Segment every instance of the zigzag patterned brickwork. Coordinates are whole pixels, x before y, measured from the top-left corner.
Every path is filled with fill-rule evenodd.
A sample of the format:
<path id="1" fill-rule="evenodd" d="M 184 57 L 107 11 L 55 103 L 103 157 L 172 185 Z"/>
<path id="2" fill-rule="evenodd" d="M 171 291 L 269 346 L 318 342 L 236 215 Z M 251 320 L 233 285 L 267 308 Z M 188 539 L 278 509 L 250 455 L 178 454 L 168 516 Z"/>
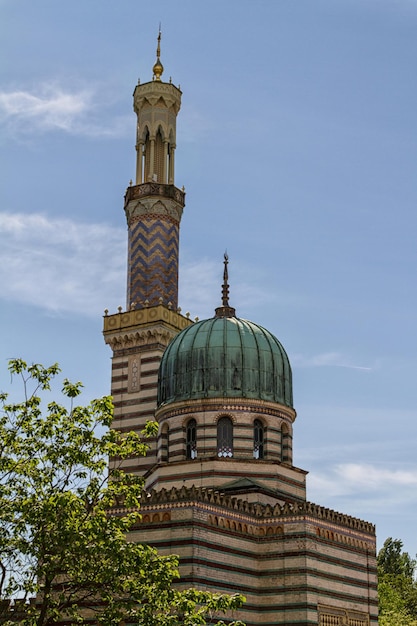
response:
<path id="1" fill-rule="evenodd" d="M 161 298 L 164 303 L 171 303 L 175 310 L 178 306 L 178 262 L 179 226 L 171 221 L 163 218 L 145 217 L 139 221 L 133 222 L 129 227 L 128 305 L 135 303 L 137 309 L 146 306 L 155 306 L 159 304 Z"/>

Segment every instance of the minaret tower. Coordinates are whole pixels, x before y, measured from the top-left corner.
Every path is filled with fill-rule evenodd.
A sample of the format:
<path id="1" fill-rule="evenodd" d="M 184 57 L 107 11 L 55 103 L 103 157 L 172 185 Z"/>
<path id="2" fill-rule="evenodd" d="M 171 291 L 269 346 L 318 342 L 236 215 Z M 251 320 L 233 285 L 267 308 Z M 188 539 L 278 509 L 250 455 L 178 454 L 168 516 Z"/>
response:
<path id="1" fill-rule="evenodd" d="M 153 67 L 153 81 L 137 85 L 134 91 L 134 110 L 137 116 L 137 131 L 136 148 L 137 154 L 136 177 L 136 185 L 129 187 L 125 197 L 125 209 L 129 231 L 127 308 L 142 308 L 158 304 L 161 300 L 175 309 L 178 307 L 178 259 L 179 227 L 183 209 L 185 194 L 174 185 L 174 158 L 176 146 L 176 118 L 181 106 L 181 91 L 170 82 L 166 83 L 161 80 L 163 69 L 160 59 L 160 50 L 161 32 L 158 34 L 157 59 Z"/>
<path id="2" fill-rule="evenodd" d="M 186 194 L 175 186 L 174 158 L 176 146 L 176 119 L 181 103 L 181 90 L 170 82 L 163 82 L 161 78 L 164 69 L 160 60 L 161 31 L 159 32 L 156 59 L 153 69 L 153 80 L 136 86 L 133 95 L 137 124 L 136 152 L 137 156 L 135 185 L 130 185 L 126 191 L 124 207 L 128 229 L 127 303 L 125 313 L 120 306 L 118 313 L 104 317 L 104 338 L 113 350 L 111 391 L 115 406 L 113 427 L 122 431 L 141 431 L 148 420 L 153 420 L 156 406 L 158 368 L 161 357 L 168 344 L 177 333 L 191 323 L 188 317 L 181 316 L 178 306 L 178 268 L 179 228 Z M 156 441 L 150 441 L 151 448 L 146 458 L 131 459 L 125 469 L 143 474 L 157 462 Z"/>

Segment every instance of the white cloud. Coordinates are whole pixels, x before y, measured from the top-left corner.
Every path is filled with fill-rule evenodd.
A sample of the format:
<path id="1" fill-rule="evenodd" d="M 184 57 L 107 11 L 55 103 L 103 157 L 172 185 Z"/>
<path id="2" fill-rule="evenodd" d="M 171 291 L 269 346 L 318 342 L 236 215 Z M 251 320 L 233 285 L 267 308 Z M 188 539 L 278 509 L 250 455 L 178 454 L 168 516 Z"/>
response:
<path id="1" fill-rule="evenodd" d="M 309 475 L 308 484 L 316 499 L 331 497 L 351 496 L 373 498 L 378 498 L 385 494 L 399 496 L 403 489 L 405 494 L 409 494 L 410 487 L 417 487 L 417 468 L 413 467 L 406 469 L 402 467 L 382 467 L 370 464 L 352 463 L 343 463 L 328 467 L 325 472 L 313 470 Z"/>
<path id="2" fill-rule="evenodd" d="M 125 135 L 131 124 L 131 116 L 115 116 L 106 124 L 97 119 L 97 95 L 93 89 L 70 90 L 62 87 L 57 83 L 44 83 L 31 92 L 22 90 L 0 92 L 0 122 L 17 135 L 25 135 L 42 132 L 61 131 L 73 134 L 92 136 L 118 136 Z"/>
<path id="3" fill-rule="evenodd" d="M 408 527 L 412 526 L 415 515 L 415 507 L 417 499 L 417 467 L 398 463 L 386 467 L 376 464 L 357 464 L 351 463 L 328 466 L 324 469 L 323 462 L 317 470 L 310 467 L 311 471 L 307 478 L 307 499 L 337 511 L 342 511 L 359 518 L 366 519 L 377 523 L 377 530 L 380 537 L 395 536 L 400 532 L 406 535 Z"/>
<path id="4" fill-rule="evenodd" d="M 125 307 L 126 271 L 126 231 L 103 224 L 82 223 L 68 219 L 52 218 L 44 214 L 4 213 L 0 214 L 0 279 L 2 286 L 1 298 L 37 306 L 52 312 L 74 312 L 87 315 L 96 315 L 106 308 L 113 314 L 119 305 Z M 180 299 L 183 313 L 190 312 L 192 320 L 197 316 L 201 319 L 212 317 L 216 306 L 220 306 L 223 265 L 205 258 L 197 262 L 182 262 L 181 268 Z M 253 297 L 254 289 L 240 279 L 230 303 L 249 301 L 248 292 Z M 261 298 L 261 293 L 254 299 L 258 302 Z"/>
<path id="5" fill-rule="evenodd" d="M 23 91 L 18 91 L 6 93 L 0 93 L 0 106 L 3 112 L 6 117 L 14 117 L 20 119 L 37 119 L 40 126 L 47 128 L 57 128 L 68 130 L 72 125 L 75 118 L 86 111 L 89 107 L 91 98 L 91 94 L 84 92 L 73 94 L 65 93 L 58 88 L 54 88 L 50 86 L 48 89 L 44 87 L 43 92 L 38 95 L 31 94 Z"/>
<path id="6" fill-rule="evenodd" d="M 417 468 L 409 470 L 401 469 L 393 469 L 365 464 L 356 464 L 351 463 L 339 465 L 335 467 L 335 471 L 342 479 L 347 481 L 357 489 L 368 491 L 371 490 L 384 489 L 387 487 L 403 486 L 407 487 L 412 486 L 417 486 Z"/>
<path id="7" fill-rule="evenodd" d="M 40 307 L 52 312 L 73 312 L 90 316 L 100 314 L 106 308 L 113 314 L 119 305 L 125 307 L 126 271 L 126 230 L 103 224 L 82 223 L 67 219 L 53 218 L 43 214 L 4 213 L 0 213 L 0 281 L 2 285 L 1 298 Z M 220 305 L 222 265 L 203 258 L 199 263 L 185 263 L 182 267 L 181 276 L 182 312 L 190 311 L 192 319 L 198 315 L 201 319 L 214 315 L 214 307 Z"/>
<path id="8" fill-rule="evenodd" d="M 375 369 L 375 366 L 365 366 L 352 363 L 348 357 L 338 352 L 326 352 L 311 356 L 296 354 L 292 356 L 292 364 L 299 367 L 340 367 L 368 371 Z"/>
<path id="9" fill-rule="evenodd" d="M 0 213 L 0 281 L 2 285 L 1 295 L 5 299 L 41 307 L 52 312 L 74 312 L 86 315 L 101 314 L 106 307 L 115 312 L 117 305 L 123 304 L 125 285 L 125 253 L 126 235 L 124 230 L 101 224 L 78 223 L 67 219 L 55 219 L 39 214 L 16 214 Z"/>

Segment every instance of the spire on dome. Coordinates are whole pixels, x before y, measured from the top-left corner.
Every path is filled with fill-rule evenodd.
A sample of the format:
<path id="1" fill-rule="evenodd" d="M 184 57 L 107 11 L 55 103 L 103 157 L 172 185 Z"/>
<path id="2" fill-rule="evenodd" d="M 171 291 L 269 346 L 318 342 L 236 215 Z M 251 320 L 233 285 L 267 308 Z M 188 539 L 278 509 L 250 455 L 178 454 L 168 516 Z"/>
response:
<path id="1" fill-rule="evenodd" d="M 157 82 L 161 80 L 161 76 L 164 70 L 163 66 L 160 60 L 160 53 L 161 31 L 161 25 L 159 25 L 159 28 L 157 48 L 156 54 L 157 58 L 156 62 L 153 67 L 153 74 L 154 78 Z"/>
<path id="2" fill-rule="evenodd" d="M 222 302 L 223 306 L 229 306 L 229 296 L 228 273 L 228 259 L 227 250 L 224 255 L 224 271 L 223 275 L 222 298 Z"/>
<path id="3" fill-rule="evenodd" d="M 215 309 L 215 313 L 216 317 L 235 317 L 236 313 L 235 309 L 229 305 L 229 295 L 228 272 L 228 256 L 226 251 L 224 257 L 224 271 L 223 275 L 222 296 L 222 306 Z"/>

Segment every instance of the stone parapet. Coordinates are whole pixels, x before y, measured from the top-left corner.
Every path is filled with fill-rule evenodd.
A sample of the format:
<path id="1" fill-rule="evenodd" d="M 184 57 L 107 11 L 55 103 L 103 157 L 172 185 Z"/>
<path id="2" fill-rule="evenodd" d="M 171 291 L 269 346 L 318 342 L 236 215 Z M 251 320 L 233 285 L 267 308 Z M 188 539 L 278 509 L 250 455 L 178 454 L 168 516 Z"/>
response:
<path id="1" fill-rule="evenodd" d="M 227 509 L 244 513 L 255 518 L 264 519 L 282 517 L 305 518 L 330 522 L 357 531 L 373 535 L 375 534 L 375 526 L 368 522 L 307 501 L 302 502 L 271 505 L 251 502 L 233 497 L 216 490 L 201 488 L 194 486 L 190 488 L 184 487 L 179 489 L 175 488 L 168 490 L 163 489 L 156 491 L 151 491 L 148 495 L 145 508 L 161 504 L 188 503 L 206 503 Z"/>
<path id="2" fill-rule="evenodd" d="M 160 325 L 165 328 L 168 332 L 170 340 L 177 333 L 184 328 L 193 323 L 190 318 L 162 304 L 160 305 L 132 310 L 104 316 L 104 325 L 103 332 L 106 343 L 112 346 L 116 343 L 130 343 L 135 340 L 140 343 L 146 341 L 146 331 L 144 337 L 140 337 L 139 329 L 143 331 L 156 325 Z"/>

